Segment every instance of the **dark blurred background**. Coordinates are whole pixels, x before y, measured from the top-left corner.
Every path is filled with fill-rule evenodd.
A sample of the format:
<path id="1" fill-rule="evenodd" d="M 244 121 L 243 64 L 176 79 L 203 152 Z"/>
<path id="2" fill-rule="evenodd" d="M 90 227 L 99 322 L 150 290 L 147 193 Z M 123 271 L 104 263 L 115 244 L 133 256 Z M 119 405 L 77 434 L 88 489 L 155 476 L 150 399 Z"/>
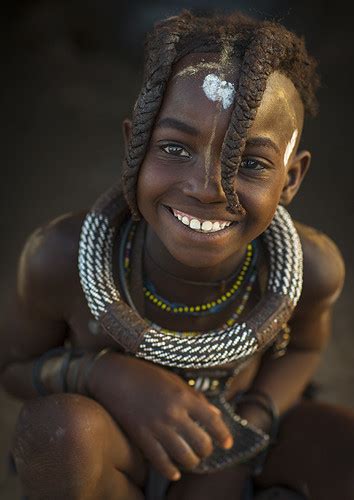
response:
<path id="1" fill-rule="evenodd" d="M 1 221 L 2 243 L 0 305 L 6 307 L 7 293 L 13 282 L 19 254 L 28 234 L 39 225 L 62 213 L 90 206 L 99 194 L 118 178 L 122 157 L 121 122 L 128 115 L 140 86 L 143 38 L 156 20 L 178 13 L 184 7 L 203 14 L 216 8 L 226 11 L 238 9 L 257 17 L 277 20 L 306 38 L 308 48 L 318 61 L 323 84 L 319 93 L 320 111 L 318 117 L 306 123 L 302 144 L 313 152 L 312 167 L 290 211 L 296 218 L 325 232 L 335 240 L 342 252 L 347 266 L 347 278 L 344 290 L 335 310 L 334 333 L 316 377 L 320 387 L 320 396 L 325 400 L 354 407 L 354 378 L 353 285 L 354 247 L 352 235 L 354 223 L 353 204 L 353 143 L 352 108 L 354 82 L 352 17 L 344 2 L 264 0 L 253 1 L 221 0 L 216 1 L 108 0 L 12 0 L 11 4 L 2 6 L 1 29 L 1 118 L 2 128 Z M 5 458 L 19 403 L 0 392 L 0 448 L 1 452 L 0 479 L 0 498 L 6 500 L 19 499 L 19 490 L 15 479 L 7 474 Z"/>

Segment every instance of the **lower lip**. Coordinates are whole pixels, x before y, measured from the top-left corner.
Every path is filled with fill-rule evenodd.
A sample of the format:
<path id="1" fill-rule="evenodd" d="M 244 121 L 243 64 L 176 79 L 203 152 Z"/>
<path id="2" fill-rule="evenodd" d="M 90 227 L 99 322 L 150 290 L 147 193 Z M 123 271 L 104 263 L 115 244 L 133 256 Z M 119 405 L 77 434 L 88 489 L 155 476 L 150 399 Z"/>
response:
<path id="1" fill-rule="evenodd" d="M 202 232 L 191 229 L 190 227 L 184 224 L 175 217 L 168 206 L 162 205 L 164 211 L 168 214 L 170 219 L 172 218 L 182 230 L 184 230 L 187 235 L 192 236 L 196 239 L 200 241 L 216 241 L 228 235 L 235 227 L 239 222 L 234 221 L 227 227 L 218 231 L 212 232 Z"/>

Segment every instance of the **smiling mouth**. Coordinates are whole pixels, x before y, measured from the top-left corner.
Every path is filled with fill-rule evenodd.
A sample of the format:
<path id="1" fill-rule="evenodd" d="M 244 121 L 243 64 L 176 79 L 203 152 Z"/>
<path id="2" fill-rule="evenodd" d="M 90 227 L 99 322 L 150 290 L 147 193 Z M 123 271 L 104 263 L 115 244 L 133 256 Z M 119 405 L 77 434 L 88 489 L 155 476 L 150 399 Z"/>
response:
<path id="1" fill-rule="evenodd" d="M 173 216 L 182 224 L 188 227 L 192 230 L 197 232 L 206 234 L 215 233 L 222 231 L 226 229 L 236 222 L 229 221 L 223 220 L 212 220 L 200 219 L 195 216 L 170 207 L 166 207 Z"/>

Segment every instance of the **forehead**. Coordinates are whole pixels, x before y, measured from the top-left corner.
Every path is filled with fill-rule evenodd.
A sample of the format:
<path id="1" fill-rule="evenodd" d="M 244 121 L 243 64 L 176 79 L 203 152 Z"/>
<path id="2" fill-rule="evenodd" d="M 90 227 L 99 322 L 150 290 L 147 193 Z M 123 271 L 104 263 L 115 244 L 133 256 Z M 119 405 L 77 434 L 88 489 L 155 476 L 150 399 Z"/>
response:
<path id="1" fill-rule="evenodd" d="M 224 127 L 226 132 L 231 117 L 233 106 L 224 107 L 220 101 L 210 99 L 203 86 L 204 80 L 212 75 L 229 84 L 235 85 L 236 93 L 234 99 L 237 99 L 237 83 L 240 64 L 234 60 L 227 65 L 220 54 L 190 54 L 176 64 L 166 90 L 159 116 L 159 118 L 170 117 L 185 122 L 198 129 L 207 130 L 217 115 L 219 127 Z M 275 71 L 269 78 L 255 119 L 249 132 L 249 136 L 257 135 L 268 136 L 279 143 L 287 144 L 295 128 L 301 133 L 303 118 L 303 105 L 294 84 L 285 76 Z"/>

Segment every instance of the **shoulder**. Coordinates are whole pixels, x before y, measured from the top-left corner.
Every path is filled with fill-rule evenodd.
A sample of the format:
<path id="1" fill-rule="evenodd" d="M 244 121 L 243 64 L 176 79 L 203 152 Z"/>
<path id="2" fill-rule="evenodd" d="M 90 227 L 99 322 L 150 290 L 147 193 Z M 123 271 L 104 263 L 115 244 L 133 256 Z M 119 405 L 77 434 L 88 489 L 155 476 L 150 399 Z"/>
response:
<path id="1" fill-rule="evenodd" d="M 32 309 L 39 309 L 41 313 L 50 312 L 60 314 L 65 307 L 64 298 L 70 296 L 70 292 L 78 283 L 78 274 L 77 269 L 78 251 L 81 228 L 86 212 L 65 214 L 37 228 L 28 238 L 25 244 L 20 258 L 18 272 L 18 294 L 23 304 L 28 306 Z"/>
<path id="2" fill-rule="evenodd" d="M 295 224 L 301 240 L 303 251 L 303 290 L 301 299 L 299 304 L 311 306 L 317 305 L 329 306 L 335 302 L 339 295 L 343 286 L 345 275 L 345 268 L 342 256 L 336 244 L 325 234 L 309 226 L 296 222 Z"/>

